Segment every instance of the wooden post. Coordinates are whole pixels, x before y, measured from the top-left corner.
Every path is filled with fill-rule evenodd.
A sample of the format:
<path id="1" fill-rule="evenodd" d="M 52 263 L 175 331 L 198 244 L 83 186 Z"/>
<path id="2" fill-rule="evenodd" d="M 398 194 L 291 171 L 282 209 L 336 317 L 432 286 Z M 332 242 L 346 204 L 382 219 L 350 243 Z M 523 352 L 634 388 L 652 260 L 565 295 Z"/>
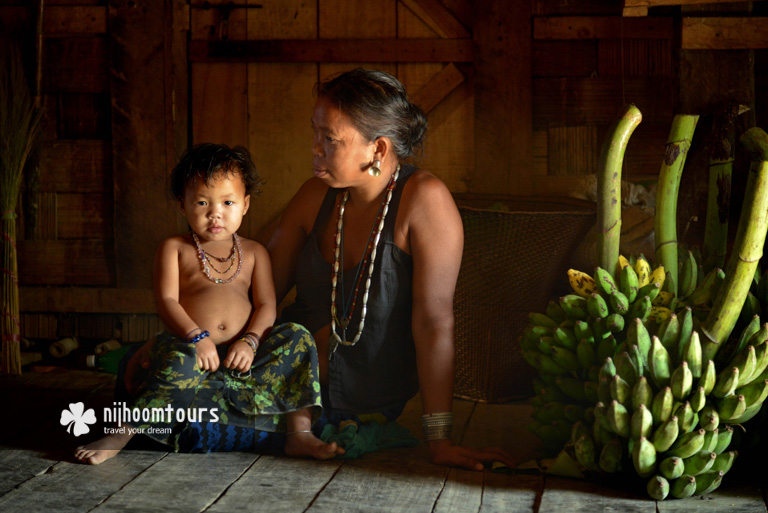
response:
<path id="1" fill-rule="evenodd" d="M 532 190 L 532 107 L 531 84 L 531 2 L 509 2 L 502 0 L 477 0 L 474 5 L 475 15 L 473 30 L 473 53 L 476 73 L 475 80 L 475 169 L 469 183 L 469 192 L 530 194 Z"/>
<path id="2" fill-rule="evenodd" d="M 120 288 L 152 288 L 152 264 L 155 250 L 162 240 L 176 231 L 176 217 L 175 206 L 166 193 L 166 176 L 172 166 L 179 138 L 166 123 L 166 117 L 173 113 L 186 113 L 186 106 L 172 103 L 186 100 L 186 93 L 177 96 L 172 86 L 182 82 L 181 77 L 172 77 L 175 64 L 173 42 L 179 39 L 174 29 L 169 42 L 166 38 L 179 11 L 176 0 L 110 0 L 108 21 L 110 42 L 112 123 L 114 202 L 116 286 Z"/>

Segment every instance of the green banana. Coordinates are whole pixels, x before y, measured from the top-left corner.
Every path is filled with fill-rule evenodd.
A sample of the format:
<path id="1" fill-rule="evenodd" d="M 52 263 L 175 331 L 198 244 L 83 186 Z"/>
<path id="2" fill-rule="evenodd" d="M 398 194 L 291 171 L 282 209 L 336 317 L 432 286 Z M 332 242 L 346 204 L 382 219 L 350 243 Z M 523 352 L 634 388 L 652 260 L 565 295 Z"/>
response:
<path id="1" fill-rule="evenodd" d="M 670 379 L 670 385 L 674 397 L 679 400 L 682 400 L 690 394 L 693 383 L 693 375 L 686 361 L 682 361 L 681 363 L 673 373 Z"/>
<path id="2" fill-rule="evenodd" d="M 685 471 L 687 474 L 695 476 L 708 471 L 713 466 L 718 455 L 713 452 L 700 451 L 688 458 L 684 459 Z"/>
<path id="3" fill-rule="evenodd" d="M 640 319 L 633 319 L 629 324 L 627 331 L 627 344 L 630 346 L 637 346 L 642 356 L 644 369 L 648 369 L 648 356 L 652 343 L 650 335 L 646 327 Z"/>
<path id="4" fill-rule="evenodd" d="M 653 392 L 645 376 L 640 376 L 637 380 L 632 390 L 631 399 L 631 405 L 633 410 L 637 410 L 642 404 L 647 408 L 651 407 L 653 400 Z"/>
<path id="5" fill-rule="evenodd" d="M 609 426 L 613 432 L 625 438 L 629 438 L 631 433 L 631 420 L 630 415 L 625 406 L 616 400 L 613 400 L 607 405 L 605 414 L 608 420 Z"/>
<path id="6" fill-rule="evenodd" d="M 599 399 L 598 388 L 598 383 L 591 381 L 585 381 L 583 386 L 585 395 L 587 399 L 590 403 L 597 403 Z"/>
<path id="7" fill-rule="evenodd" d="M 644 362 L 643 357 L 638 346 L 636 345 L 628 346 L 628 351 L 630 359 L 632 362 L 637 374 L 638 378 L 645 374 Z"/>
<path id="8" fill-rule="evenodd" d="M 680 327 L 679 340 L 681 343 L 676 354 L 678 360 L 682 359 L 682 354 L 683 344 L 692 336 L 693 328 L 693 312 L 691 307 L 687 306 L 682 310 L 682 314 L 678 313 Z"/>
<path id="9" fill-rule="evenodd" d="M 614 291 L 619 290 L 611 274 L 606 270 L 598 266 L 595 268 L 593 276 L 599 292 L 602 293 L 605 297 L 609 297 Z"/>
<path id="10" fill-rule="evenodd" d="M 616 373 L 632 388 L 637 381 L 638 377 L 638 370 L 628 352 L 625 351 L 618 354 L 615 359 L 614 362 L 616 369 Z"/>
<path id="11" fill-rule="evenodd" d="M 597 343 L 596 354 L 598 361 L 604 361 L 606 358 L 611 357 L 616 353 L 617 343 L 616 339 L 611 335 L 601 340 Z"/>
<path id="12" fill-rule="evenodd" d="M 719 430 L 717 444 L 714 450 L 717 454 L 722 454 L 729 446 L 731 442 L 733 434 L 733 429 L 730 425 L 726 425 L 725 428 Z"/>
<path id="13" fill-rule="evenodd" d="M 681 271 L 679 275 L 678 298 L 685 299 L 695 290 L 697 283 L 698 264 L 692 251 L 689 250 L 683 257 L 683 263 Z"/>
<path id="14" fill-rule="evenodd" d="M 735 460 L 738 453 L 737 451 L 728 451 L 717 455 L 716 459 L 710 470 L 715 471 L 721 471 L 727 473 L 731 468 Z"/>
<path id="15" fill-rule="evenodd" d="M 656 449 L 652 443 L 645 437 L 641 437 L 634 442 L 632 453 L 632 460 L 637 474 L 642 478 L 648 478 L 653 475 L 656 469 Z"/>
<path id="16" fill-rule="evenodd" d="M 665 279 L 662 286 L 662 290 L 671 294 L 675 294 L 677 290 L 676 283 L 674 276 L 670 270 L 665 273 Z"/>
<path id="17" fill-rule="evenodd" d="M 565 419 L 564 407 L 565 409 L 565 404 L 561 402 L 551 402 L 545 404 L 540 407 L 535 409 L 531 415 L 533 419 L 543 424 L 548 425 L 557 420 Z"/>
<path id="18" fill-rule="evenodd" d="M 583 383 L 577 379 L 564 376 L 558 376 L 555 381 L 557 387 L 563 394 L 569 398 L 579 402 L 583 402 L 588 401 L 584 391 Z"/>
<path id="19" fill-rule="evenodd" d="M 733 367 L 731 368 L 726 368 L 718 375 L 716 383 L 711 393 L 711 395 L 717 398 L 723 398 L 734 393 L 738 383 L 739 373 L 739 367 Z"/>
<path id="20" fill-rule="evenodd" d="M 571 429 L 571 434 L 570 439 L 571 443 L 575 444 L 578 439 L 583 435 L 589 436 L 590 431 L 586 424 L 582 420 L 574 423 Z"/>
<path id="21" fill-rule="evenodd" d="M 594 344 L 586 339 L 582 339 L 577 346 L 576 353 L 577 358 L 582 368 L 590 368 L 596 361 L 596 356 Z"/>
<path id="22" fill-rule="evenodd" d="M 687 363 L 693 378 L 696 379 L 700 378 L 702 374 L 702 348 L 698 332 L 693 331 L 688 339 L 683 343 L 683 347 L 681 359 Z"/>
<path id="23" fill-rule="evenodd" d="M 696 491 L 697 480 L 696 477 L 686 474 L 684 474 L 671 483 L 670 493 L 674 498 L 683 499 L 693 496 Z"/>
<path id="24" fill-rule="evenodd" d="M 764 323 L 757 332 L 752 335 L 747 342 L 748 345 L 752 345 L 757 346 L 764 343 L 768 340 L 768 323 Z"/>
<path id="25" fill-rule="evenodd" d="M 705 395 L 710 395 L 716 383 L 716 378 L 717 380 L 715 365 L 713 360 L 709 360 L 704 367 L 702 374 L 698 382 L 698 386 L 704 388 Z"/>
<path id="26" fill-rule="evenodd" d="M 745 380 L 745 384 L 750 384 L 758 381 L 762 381 L 766 378 L 759 379 L 763 375 L 768 367 L 768 344 L 760 344 L 755 348 L 757 364 L 754 370 L 750 376 Z"/>
<path id="27" fill-rule="evenodd" d="M 553 330 L 559 326 L 559 322 L 557 322 L 548 316 L 544 314 L 535 312 L 531 312 L 528 316 L 529 321 L 531 325 L 536 326 L 544 327 Z"/>
<path id="28" fill-rule="evenodd" d="M 566 404 L 564 411 L 565 416 L 568 423 L 568 431 L 573 423 L 583 420 L 585 415 L 585 407 L 575 404 Z"/>
<path id="29" fill-rule="evenodd" d="M 536 349 L 541 352 L 545 354 L 549 353 L 551 348 L 555 345 L 554 338 L 549 336 L 544 336 L 539 338 L 536 345 Z"/>
<path id="30" fill-rule="evenodd" d="M 651 407 L 651 411 L 653 415 L 655 423 L 659 424 L 664 422 L 672 416 L 674 398 L 670 387 L 667 386 L 655 394 Z"/>
<path id="31" fill-rule="evenodd" d="M 545 403 L 554 402 L 563 402 L 566 398 L 566 397 L 559 388 L 553 387 L 542 387 L 538 392 L 539 396 L 542 398 Z"/>
<path id="32" fill-rule="evenodd" d="M 713 300 L 720 285 L 725 278 L 725 274 L 722 269 L 714 268 L 707 274 L 697 286 L 695 290 L 682 302 L 683 306 L 690 306 L 694 307 L 708 304 L 712 304 Z"/>
<path id="33" fill-rule="evenodd" d="M 623 454 L 623 447 L 620 438 L 613 438 L 602 446 L 599 458 L 599 468 L 608 473 L 614 473 L 619 470 Z"/>
<path id="34" fill-rule="evenodd" d="M 761 314 L 761 309 L 759 301 L 753 293 L 748 291 L 745 301 L 739 316 L 738 322 L 743 323 L 747 323 L 753 316 Z"/>
<path id="35" fill-rule="evenodd" d="M 650 438 L 652 431 L 653 417 L 649 409 L 645 407 L 642 403 L 639 408 L 635 410 L 631 417 L 631 428 L 630 430 L 632 439 L 638 439 L 642 437 Z"/>
<path id="36" fill-rule="evenodd" d="M 677 456 L 685 459 L 700 451 L 704 443 L 706 432 L 704 429 L 699 429 L 687 433 L 681 434 L 667 452 L 671 456 Z"/>
<path id="37" fill-rule="evenodd" d="M 577 357 L 575 353 L 566 349 L 553 344 L 550 350 L 550 354 L 553 361 L 559 366 L 569 371 L 576 371 L 581 368 Z"/>
<path id="38" fill-rule="evenodd" d="M 691 406 L 692 410 L 696 413 L 700 412 L 705 406 L 707 397 L 705 391 L 703 387 L 698 387 L 693 393 L 690 397 L 689 401 Z"/>
<path id="39" fill-rule="evenodd" d="M 743 415 L 747 408 L 745 397 L 742 395 L 737 395 L 733 394 L 717 401 L 717 408 L 722 422 L 731 423 L 736 419 Z"/>
<path id="40" fill-rule="evenodd" d="M 672 313 L 666 320 L 664 320 L 658 330 L 657 335 L 663 345 L 671 355 L 677 357 L 677 349 L 680 332 L 680 325 L 679 320 L 676 314 Z"/>
<path id="41" fill-rule="evenodd" d="M 718 432 L 719 432 L 718 428 L 713 430 L 707 430 L 705 437 L 704 445 L 702 447 L 702 451 L 709 452 L 714 452 L 717 444 Z"/>
<path id="42" fill-rule="evenodd" d="M 612 379 L 616 375 L 617 371 L 616 367 L 612 358 L 611 357 L 607 357 L 603 359 L 603 363 L 601 367 L 600 366 L 599 378 L 605 378 Z"/>
<path id="43" fill-rule="evenodd" d="M 749 378 L 755 370 L 757 363 L 755 346 L 749 344 L 745 349 L 740 352 L 731 362 L 728 366 L 738 368 L 739 372 L 739 376 L 736 387 L 742 386 L 747 383 L 747 378 Z"/>
<path id="44" fill-rule="evenodd" d="M 631 386 L 617 373 L 612 379 L 610 383 L 610 395 L 612 399 L 617 401 L 622 404 L 627 403 L 631 395 Z"/>
<path id="45" fill-rule="evenodd" d="M 696 479 L 696 486 L 695 495 L 702 495 L 713 491 L 718 488 L 722 481 L 724 475 L 724 471 L 710 471 L 700 474 Z"/>
<path id="46" fill-rule="evenodd" d="M 676 479 L 683 475 L 685 466 L 682 458 L 671 456 L 663 459 L 659 464 L 659 471 L 661 475 L 670 480 Z"/>
<path id="47" fill-rule="evenodd" d="M 587 310 L 590 316 L 597 318 L 603 318 L 609 316 L 609 308 L 604 298 L 600 295 L 596 293 L 591 293 L 587 298 Z"/>
<path id="48" fill-rule="evenodd" d="M 768 379 L 767 379 L 760 382 L 756 381 L 736 389 L 735 395 L 743 395 L 745 399 L 748 408 L 754 405 L 763 403 L 768 397 Z"/>
<path id="49" fill-rule="evenodd" d="M 670 367 L 671 363 L 668 352 L 661 343 L 657 336 L 652 336 L 651 348 L 648 357 L 649 372 L 654 383 L 660 388 L 666 387 L 669 383 L 671 374 Z"/>
<path id="50" fill-rule="evenodd" d="M 664 500 L 668 496 L 670 489 L 669 481 L 660 475 L 654 475 L 649 480 L 646 487 L 647 492 L 652 499 L 659 500 Z"/>
<path id="51" fill-rule="evenodd" d="M 602 402 L 608 404 L 613 400 L 610 389 L 613 378 L 609 378 L 604 376 L 599 378 L 598 385 L 598 399 Z"/>
<path id="52" fill-rule="evenodd" d="M 584 434 L 578 439 L 574 445 L 574 450 L 578 463 L 587 469 L 594 470 L 598 468 L 596 459 L 596 448 L 594 440 L 588 435 Z"/>
<path id="53" fill-rule="evenodd" d="M 629 303 L 633 303 L 636 299 L 639 286 L 638 278 L 637 274 L 632 266 L 626 266 L 621 269 L 619 276 L 619 289 L 628 299 Z"/>
<path id="54" fill-rule="evenodd" d="M 637 318 L 644 322 L 648 319 L 653 305 L 651 299 L 648 295 L 639 297 L 635 302 L 631 304 L 627 317 L 630 319 Z"/>
<path id="55" fill-rule="evenodd" d="M 568 294 L 559 298 L 559 305 L 564 312 L 567 318 L 575 322 L 576 321 L 586 318 L 588 313 L 587 310 L 586 300 L 584 297 L 574 294 Z"/>
<path id="56" fill-rule="evenodd" d="M 651 438 L 651 440 L 658 453 L 665 453 L 675 442 L 680 434 L 677 416 L 671 416 L 658 427 L 654 432 Z"/>
<path id="57" fill-rule="evenodd" d="M 613 313 L 608 315 L 605 319 L 605 325 L 611 333 L 618 333 L 623 331 L 625 323 L 624 318 L 621 314 L 617 313 Z"/>
<path id="58" fill-rule="evenodd" d="M 630 303 L 626 295 L 620 291 L 616 290 L 610 295 L 609 300 L 612 311 L 621 315 L 625 315 L 629 310 Z"/>
<path id="59" fill-rule="evenodd" d="M 559 324 L 564 322 L 568 319 L 566 314 L 559 304 L 559 303 L 553 300 L 550 300 L 547 305 L 545 311 L 546 316 L 547 316 Z"/>
<path id="60" fill-rule="evenodd" d="M 660 283 L 656 282 L 651 282 L 646 285 L 642 287 L 638 290 L 638 297 L 642 298 L 647 295 L 651 302 L 658 296 L 660 292 L 662 287 Z"/>
<path id="61" fill-rule="evenodd" d="M 571 351 L 575 351 L 578 343 L 574 334 L 572 330 L 564 327 L 558 326 L 553 333 L 553 338 L 556 344 L 562 347 Z"/>
<path id="62" fill-rule="evenodd" d="M 688 400 L 686 402 L 678 405 L 673 414 L 678 417 L 678 421 L 681 433 L 687 433 L 695 426 L 698 420 L 698 415 L 693 410 Z"/>
<path id="63" fill-rule="evenodd" d="M 708 431 L 712 431 L 718 429 L 720 422 L 720 416 L 717 409 L 713 404 L 707 403 L 700 413 L 700 424 L 702 428 Z"/>

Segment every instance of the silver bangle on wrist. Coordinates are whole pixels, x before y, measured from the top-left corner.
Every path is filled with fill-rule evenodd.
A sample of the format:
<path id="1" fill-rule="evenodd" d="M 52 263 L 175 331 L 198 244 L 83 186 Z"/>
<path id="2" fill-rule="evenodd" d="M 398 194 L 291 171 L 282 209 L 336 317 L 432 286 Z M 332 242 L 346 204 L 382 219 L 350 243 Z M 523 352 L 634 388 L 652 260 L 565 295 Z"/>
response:
<path id="1" fill-rule="evenodd" d="M 426 414 L 422 416 L 422 425 L 424 438 L 426 442 L 446 439 L 450 439 L 453 425 L 453 413 L 448 412 L 446 413 L 442 413 Z"/>

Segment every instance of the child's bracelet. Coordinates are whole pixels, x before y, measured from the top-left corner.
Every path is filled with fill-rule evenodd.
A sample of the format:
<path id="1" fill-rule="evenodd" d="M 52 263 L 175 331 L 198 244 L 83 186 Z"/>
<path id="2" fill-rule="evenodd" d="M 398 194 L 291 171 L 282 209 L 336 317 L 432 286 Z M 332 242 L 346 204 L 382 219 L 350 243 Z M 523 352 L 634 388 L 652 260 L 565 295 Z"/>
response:
<path id="1" fill-rule="evenodd" d="M 193 333 L 194 333 L 197 331 L 202 331 L 202 329 L 198 327 L 189 332 L 185 337 L 185 340 L 189 339 Z"/>
<path id="2" fill-rule="evenodd" d="M 187 343 L 190 343 L 195 344 L 202 340 L 203 339 L 210 336 L 210 333 L 207 331 L 202 331 L 202 332 L 195 336 L 190 339 L 187 339 Z"/>
<path id="3" fill-rule="evenodd" d="M 246 335 L 245 335 L 238 340 L 246 342 L 252 349 L 254 354 L 255 353 L 256 353 L 258 346 L 254 341 L 253 339 Z"/>
<path id="4" fill-rule="evenodd" d="M 255 338 L 258 344 L 262 343 L 261 342 L 261 337 L 257 334 L 253 332 L 248 332 L 243 336 L 250 336 Z"/>

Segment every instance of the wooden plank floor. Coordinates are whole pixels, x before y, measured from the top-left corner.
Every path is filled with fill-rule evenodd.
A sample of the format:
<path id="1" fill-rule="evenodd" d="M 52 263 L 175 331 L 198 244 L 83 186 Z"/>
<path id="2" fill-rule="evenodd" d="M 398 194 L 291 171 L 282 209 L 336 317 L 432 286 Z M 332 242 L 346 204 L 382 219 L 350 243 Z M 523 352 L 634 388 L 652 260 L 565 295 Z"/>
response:
<path id="1" fill-rule="evenodd" d="M 767 481 L 764 471 L 751 480 L 728 475 L 721 489 L 702 497 L 658 502 L 648 499 L 642 490 L 621 490 L 592 482 L 547 476 L 464 471 L 429 464 L 424 447 L 385 450 L 354 460 L 315 461 L 245 453 L 175 454 L 135 439 L 120 455 L 96 467 L 73 462 L 72 449 L 84 441 L 73 436 L 59 422 L 61 411 L 71 403 L 82 402 L 98 411 L 111 404 L 115 377 L 95 372 L 57 369 L 50 372 L 28 372 L 21 378 L 0 378 L 5 415 L 0 425 L 0 512 L 62 511 L 67 512 L 161 512 L 395 512 L 434 513 L 457 512 L 574 512 L 619 511 L 623 513 L 680 513 L 692 511 L 767 512 L 763 489 Z M 536 456 L 536 440 L 525 428 L 532 407 L 524 403 L 491 405 L 455 400 L 456 439 L 469 446 L 499 445 L 523 462 Z M 420 438 L 420 404 L 415 397 L 399 421 Z"/>

